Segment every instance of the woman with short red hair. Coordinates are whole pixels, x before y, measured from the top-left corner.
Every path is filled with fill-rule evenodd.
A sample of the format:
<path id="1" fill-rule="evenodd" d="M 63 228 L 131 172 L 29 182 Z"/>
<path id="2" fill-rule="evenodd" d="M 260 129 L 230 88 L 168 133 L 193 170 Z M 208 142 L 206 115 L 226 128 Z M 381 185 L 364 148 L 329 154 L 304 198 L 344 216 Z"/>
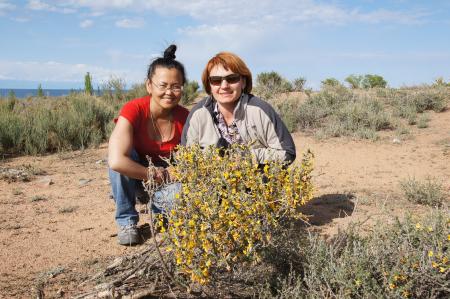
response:
<path id="1" fill-rule="evenodd" d="M 280 117 L 268 103 L 251 94 L 252 86 L 252 74 L 241 58 L 231 52 L 221 52 L 209 60 L 203 72 L 202 79 L 204 89 L 209 95 L 196 104 L 190 112 L 182 133 L 181 145 L 187 145 L 198 144 L 202 147 L 213 145 L 224 148 L 236 143 L 250 145 L 251 150 L 257 161 L 261 165 L 270 160 L 281 160 L 289 164 L 293 162 L 296 156 L 295 147 L 292 137 Z"/>

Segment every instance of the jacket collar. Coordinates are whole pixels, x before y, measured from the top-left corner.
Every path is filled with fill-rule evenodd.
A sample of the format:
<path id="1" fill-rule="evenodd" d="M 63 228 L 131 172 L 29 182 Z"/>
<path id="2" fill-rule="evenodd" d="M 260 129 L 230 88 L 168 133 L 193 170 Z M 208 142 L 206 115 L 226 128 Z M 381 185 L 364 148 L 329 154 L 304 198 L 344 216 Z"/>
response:
<path id="1" fill-rule="evenodd" d="M 245 112 L 247 104 L 249 99 L 249 95 L 245 93 L 242 93 L 235 108 L 233 113 L 235 119 L 243 119 L 245 115 Z M 215 102 L 216 102 L 212 95 L 209 95 L 206 99 L 204 106 L 210 113 L 212 117 L 214 114 L 214 110 Z"/>

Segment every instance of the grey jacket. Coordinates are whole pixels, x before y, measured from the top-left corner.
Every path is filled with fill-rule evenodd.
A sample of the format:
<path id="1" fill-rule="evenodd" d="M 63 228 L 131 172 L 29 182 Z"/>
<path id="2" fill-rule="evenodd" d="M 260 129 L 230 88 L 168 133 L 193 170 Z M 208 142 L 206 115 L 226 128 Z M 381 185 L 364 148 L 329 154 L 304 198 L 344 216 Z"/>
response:
<path id="1" fill-rule="evenodd" d="M 246 144 L 251 144 L 251 149 L 259 164 L 272 160 L 281 160 L 291 164 L 295 160 L 296 156 L 295 146 L 291 135 L 282 120 L 272 107 L 266 102 L 255 96 L 247 94 L 243 94 L 234 110 L 234 118 L 241 137 Z M 190 112 L 183 130 L 181 141 L 181 145 L 187 145 L 198 144 L 202 147 L 206 147 L 210 145 L 217 145 L 218 141 L 221 136 L 214 119 L 214 100 L 211 96 L 207 96 L 194 106 Z"/>

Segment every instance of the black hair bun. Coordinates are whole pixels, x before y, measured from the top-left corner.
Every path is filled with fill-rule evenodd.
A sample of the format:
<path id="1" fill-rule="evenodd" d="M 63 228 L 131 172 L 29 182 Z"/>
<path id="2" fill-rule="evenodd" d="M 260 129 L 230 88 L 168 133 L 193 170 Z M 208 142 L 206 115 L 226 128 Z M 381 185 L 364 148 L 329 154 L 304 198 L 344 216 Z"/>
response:
<path id="1" fill-rule="evenodd" d="M 164 59 L 169 59 L 174 60 L 176 58 L 175 53 L 177 48 L 176 45 L 171 44 L 164 52 L 164 56 L 163 54 Z"/>

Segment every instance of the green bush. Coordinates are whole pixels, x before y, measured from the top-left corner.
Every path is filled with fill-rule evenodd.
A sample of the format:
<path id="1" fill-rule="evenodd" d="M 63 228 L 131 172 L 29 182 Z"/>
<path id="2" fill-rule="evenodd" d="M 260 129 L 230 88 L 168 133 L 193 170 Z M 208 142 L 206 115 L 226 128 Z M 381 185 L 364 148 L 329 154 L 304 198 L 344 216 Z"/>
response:
<path id="1" fill-rule="evenodd" d="M 276 72 L 272 71 L 273 72 L 265 72 L 258 74 L 256 81 L 256 86 L 254 92 L 258 95 L 264 99 L 269 100 L 281 93 L 288 92 L 292 91 L 293 87 L 289 81 L 285 79 Z"/>
<path id="2" fill-rule="evenodd" d="M 345 80 L 349 84 L 351 88 L 356 89 L 362 88 L 366 89 L 371 88 L 385 88 L 387 85 L 387 83 L 382 76 L 369 74 L 364 75 L 355 75 L 353 74 L 348 76 Z"/>
<path id="3" fill-rule="evenodd" d="M 326 79 L 322 81 L 321 80 L 322 87 L 329 86 L 335 87 L 341 85 L 341 84 L 337 79 L 333 78 L 328 78 Z"/>
<path id="4" fill-rule="evenodd" d="M 345 80 L 350 86 L 351 88 L 355 89 L 362 88 L 362 84 L 364 77 L 361 75 L 357 75 L 351 74 L 353 75 L 349 75 Z"/>
<path id="5" fill-rule="evenodd" d="M 364 88 L 385 88 L 387 85 L 387 83 L 382 76 L 376 75 L 366 74 L 362 83 Z"/>

